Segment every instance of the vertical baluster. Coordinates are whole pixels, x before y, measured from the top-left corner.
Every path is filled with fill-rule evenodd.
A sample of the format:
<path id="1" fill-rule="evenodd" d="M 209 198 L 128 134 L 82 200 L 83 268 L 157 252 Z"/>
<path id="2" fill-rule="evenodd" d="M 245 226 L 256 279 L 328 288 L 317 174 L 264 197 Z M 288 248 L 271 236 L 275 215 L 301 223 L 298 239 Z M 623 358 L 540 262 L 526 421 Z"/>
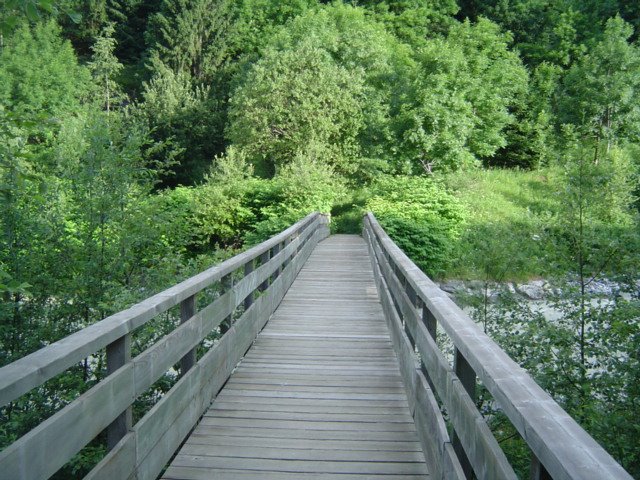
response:
<path id="1" fill-rule="evenodd" d="M 531 459 L 530 474 L 530 480 L 552 480 L 551 475 L 547 471 L 533 452 L 532 453 Z"/>
<path id="2" fill-rule="evenodd" d="M 131 361 L 131 335 L 127 334 L 106 346 L 107 368 L 107 374 L 109 375 L 113 373 L 122 366 Z M 126 410 L 119 415 L 107 428 L 107 446 L 108 450 L 113 449 L 118 442 L 132 429 L 132 409 L 130 405 Z"/>
<path id="3" fill-rule="evenodd" d="M 406 279 L 403 275 L 403 283 L 405 291 L 410 301 L 411 305 L 415 308 L 417 296 L 412 286 Z M 410 324 L 415 322 L 413 318 L 408 320 L 405 317 L 404 324 L 404 328 L 408 338 L 415 351 L 415 341 L 410 328 Z"/>
<path id="4" fill-rule="evenodd" d="M 283 250 L 290 244 L 291 240 L 292 239 L 288 238 L 284 241 L 283 246 Z M 286 257 L 283 263 L 283 269 L 287 267 L 290 262 L 290 259 Z"/>
<path id="5" fill-rule="evenodd" d="M 280 244 L 278 244 L 272 248 L 271 258 L 275 257 L 280 251 Z M 275 271 L 273 275 L 271 277 L 271 283 L 272 283 L 276 280 L 280 273 L 280 267 L 278 267 Z"/>
<path id="6" fill-rule="evenodd" d="M 437 330 L 437 321 L 431 312 L 426 304 L 420 299 L 418 299 L 419 303 L 418 308 L 422 308 L 422 321 L 426 328 L 429 334 L 437 345 L 437 338 L 436 340 Z M 426 368 L 424 362 L 421 362 L 421 369 L 427 380 L 431 389 L 435 391 L 435 387 L 432 382 L 430 374 Z"/>
<path id="7" fill-rule="evenodd" d="M 270 250 L 265 251 L 260 257 L 261 266 L 262 265 L 264 265 L 268 263 L 270 258 Z M 269 286 L 269 278 L 267 278 L 258 288 L 259 292 L 264 292 Z"/>
<path id="8" fill-rule="evenodd" d="M 228 292 L 233 286 L 233 272 L 226 275 L 221 279 L 222 290 L 222 294 Z M 233 316 L 233 312 L 223 320 L 220 325 L 220 330 L 221 334 L 226 333 L 230 328 L 232 324 Z"/>
<path id="9" fill-rule="evenodd" d="M 180 317 L 181 323 L 184 323 L 196 314 L 196 296 L 195 294 L 183 300 L 180 304 Z M 193 348 L 183 356 L 180 362 L 180 367 L 181 375 L 184 375 L 187 371 L 191 369 L 196 362 L 196 348 Z"/>
<path id="10" fill-rule="evenodd" d="M 253 291 L 245 298 L 244 303 L 244 307 L 245 311 L 249 309 L 253 303 L 254 299 L 254 295 L 255 291 Z M 254 260 L 252 260 L 245 264 L 244 271 L 244 273 L 245 277 L 249 276 L 254 270 Z"/>
<path id="11" fill-rule="evenodd" d="M 454 348 L 454 370 L 462 385 L 472 399 L 475 400 L 476 396 L 476 376 L 474 371 L 470 365 L 458 349 Z M 467 479 L 471 479 L 473 475 L 472 467 L 461 444 L 457 434 L 454 430 L 452 441 L 454 449 L 459 459 L 464 472 Z"/>
<path id="12" fill-rule="evenodd" d="M 436 335 L 437 333 L 437 321 L 435 317 L 429 309 L 427 305 L 423 303 L 422 306 L 423 311 L 422 320 L 426 327 L 429 333 L 435 342 L 437 339 Z"/>

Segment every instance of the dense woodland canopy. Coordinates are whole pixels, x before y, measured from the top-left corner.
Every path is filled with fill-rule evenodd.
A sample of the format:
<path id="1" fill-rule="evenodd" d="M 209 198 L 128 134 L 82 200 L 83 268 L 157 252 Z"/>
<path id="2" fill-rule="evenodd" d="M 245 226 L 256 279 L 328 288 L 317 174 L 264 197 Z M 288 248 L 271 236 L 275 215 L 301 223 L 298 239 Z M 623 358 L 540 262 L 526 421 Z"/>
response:
<path id="1" fill-rule="evenodd" d="M 554 302 L 563 315 L 552 323 L 511 297 L 489 305 L 487 294 L 479 300 L 478 319 L 500 344 L 636 477 L 640 479 L 640 345 L 638 183 L 640 155 L 640 2 L 625 0 L 174 0 L 0 0 L 0 365 L 4 365 L 155 293 L 250 244 L 266 239 L 314 209 L 331 213 L 333 231 L 358 233 L 363 210 L 372 210 L 401 247 L 430 275 L 440 278 L 472 278 L 485 283 L 545 277 L 557 286 Z M 105 376 L 104 356 L 99 354 L 0 411 L 0 444 L 7 445 Z M 480 398 L 499 440 L 516 465 L 526 465 L 527 450 L 487 398 Z M 106 451 L 101 437 L 58 473 L 57 479 L 81 477 Z M 139 351 L 177 322 L 170 313 L 136 337 L 133 351 Z M 147 409 L 176 379 L 168 376 L 137 401 L 137 414 Z M 589 287 L 606 277 L 623 293 L 606 300 L 591 296 Z"/>

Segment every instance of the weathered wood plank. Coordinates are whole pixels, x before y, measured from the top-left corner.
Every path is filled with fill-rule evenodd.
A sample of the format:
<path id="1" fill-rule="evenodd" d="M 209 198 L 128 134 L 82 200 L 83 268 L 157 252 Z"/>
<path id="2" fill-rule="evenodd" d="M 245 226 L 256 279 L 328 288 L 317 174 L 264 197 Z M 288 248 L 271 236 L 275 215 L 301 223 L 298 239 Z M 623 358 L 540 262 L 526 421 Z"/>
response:
<path id="1" fill-rule="evenodd" d="M 218 469 L 216 472 L 216 480 L 425 480 L 429 476 L 421 475 L 353 474 L 333 474 L 315 473 L 295 472 L 269 471 L 257 471 L 225 469 Z M 170 480 L 211 480 L 210 469 L 183 467 L 171 467 L 167 472 L 163 478 Z"/>
<path id="2" fill-rule="evenodd" d="M 276 312 L 200 422 L 164 476 L 169 479 L 173 472 L 184 472 L 185 478 L 204 472 L 212 479 L 225 472 L 254 472 L 268 479 L 269 472 L 326 475 L 343 480 L 352 474 L 369 478 L 384 474 L 387 479 L 399 475 L 427 478 L 427 469 L 408 405 L 408 399 L 376 291 L 368 255 L 361 239 L 346 237 L 350 248 L 342 250 L 333 246 L 338 238 L 324 242 L 312 253 L 289 292 L 278 289 L 283 298 Z M 350 269 L 358 270 L 359 288 L 350 291 Z M 337 261 L 326 262 L 326 255 L 336 255 Z M 286 269 L 274 282 L 273 287 L 287 274 Z M 344 273 L 331 276 L 333 270 Z M 316 271 L 328 273 L 316 277 Z"/>

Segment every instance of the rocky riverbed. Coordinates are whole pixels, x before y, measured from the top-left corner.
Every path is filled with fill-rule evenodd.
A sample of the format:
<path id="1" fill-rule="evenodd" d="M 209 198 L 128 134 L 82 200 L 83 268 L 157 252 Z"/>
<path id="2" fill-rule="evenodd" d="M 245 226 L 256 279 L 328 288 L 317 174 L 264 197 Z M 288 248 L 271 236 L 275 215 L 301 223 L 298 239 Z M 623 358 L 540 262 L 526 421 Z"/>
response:
<path id="1" fill-rule="evenodd" d="M 485 282 L 477 280 L 453 280 L 438 282 L 439 287 L 445 292 L 461 307 L 468 312 L 472 309 L 470 299 L 484 296 L 486 287 L 488 303 L 495 304 L 499 302 L 502 297 L 511 296 L 528 303 L 532 310 L 542 313 L 550 320 L 558 318 L 560 313 L 554 306 L 554 300 L 563 293 L 563 289 L 579 289 L 579 284 L 575 281 L 568 281 L 561 287 L 546 280 L 534 280 L 524 283 L 509 282 L 484 284 Z M 604 278 L 587 284 L 586 290 L 590 303 L 594 305 L 611 302 L 617 297 L 622 297 L 628 300 L 640 294 L 640 279 L 632 287 Z"/>

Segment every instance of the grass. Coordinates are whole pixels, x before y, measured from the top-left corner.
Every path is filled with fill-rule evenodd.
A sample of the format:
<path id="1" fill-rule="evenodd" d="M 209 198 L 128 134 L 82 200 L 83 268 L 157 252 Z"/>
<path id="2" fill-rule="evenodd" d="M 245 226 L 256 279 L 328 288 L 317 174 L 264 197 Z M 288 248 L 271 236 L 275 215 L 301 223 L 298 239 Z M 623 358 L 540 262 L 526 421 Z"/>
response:
<path id="1" fill-rule="evenodd" d="M 456 196 L 466 210 L 466 220 L 451 256 L 451 260 L 441 279 L 452 278 L 458 279 L 520 282 L 538 278 L 566 277 L 575 268 L 566 231 L 561 225 L 561 217 L 568 213 L 562 197 L 562 177 L 558 171 L 548 168 L 534 171 L 498 169 L 462 171 L 443 175 L 442 179 L 448 190 Z M 352 190 L 350 197 L 332 209 L 332 233 L 361 233 L 363 208 L 372 192 L 368 189 Z M 593 245 L 595 249 L 604 244 L 603 239 L 614 239 L 627 245 L 621 250 L 636 251 L 640 250 L 640 235 L 636 224 L 622 229 L 600 221 L 586 225 L 589 238 L 598 239 Z M 603 274 L 614 274 L 624 266 L 611 263 L 610 271 Z M 626 258 L 633 258 L 621 251 L 617 263 L 624 262 Z M 605 253 L 596 252 L 595 263 Z"/>
<path id="2" fill-rule="evenodd" d="M 558 194 L 558 187 L 551 170 L 527 171 L 492 169 L 452 173 L 445 176 L 445 183 L 467 209 L 467 218 L 462 235 L 456 247 L 452 263 L 445 276 L 451 278 L 510 280 L 519 281 L 552 275 L 563 269 L 563 256 L 557 251 L 551 234 L 556 217 L 562 206 Z"/>

